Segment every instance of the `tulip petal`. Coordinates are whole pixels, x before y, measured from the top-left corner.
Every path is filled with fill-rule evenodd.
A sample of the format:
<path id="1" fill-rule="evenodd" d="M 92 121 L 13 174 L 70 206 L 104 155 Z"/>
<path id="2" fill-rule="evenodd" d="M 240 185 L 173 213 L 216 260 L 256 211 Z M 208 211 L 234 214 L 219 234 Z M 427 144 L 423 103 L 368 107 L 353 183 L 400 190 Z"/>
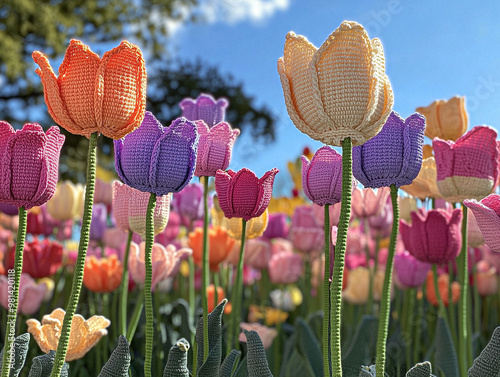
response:
<path id="1" fill-rule="evenodd" d="M 411 183 L 418 175 L 421 169 L 423 152 L 423 144 L 425 124 L 425 119 L 421 114 L 416 113 L 409 116 L 404 122 L 403 137 L 404 149 L 403 147 L 402 174 L 399 180 L 399 186 L 411 184 Z"/>
<path id="2" fill-rule="evenodd" d="M 455 155 L 453 149 L 454 142 L 442 140 L 438 138 L 434 138 L 432 144 L 434 150 L 436 166 L 437 176 L 437 181 L 443 180 L 448 177 L 453 176 L 453 170 Z"/>
<path id="3" fill-rule="evenodd" d="M 258 199 L 252 215 L 252 217 L 257 217 L 263 214 L 270 202 L 272 195 L 273 188 L 273 184 L 276 174 L 280 171 L 276 168 L 274 168 L 267 172 L 259 179 L 258 184 L 259 185 L 258 192 Z"/>
<path id="4" fill-rule="evenodd" d="M 218 198 L 219 205 L 225 216 L 229 219 L 234 218 L 234 211 L 232 207 L 232 179 L 236 174 L 234 171 L 230 170 L 226 172 L 222 170 L 217 170 L 215 178 L 215 186 Z"/>
<path id="5" fill-rule="evenodd" d="M 141 50 L 136 46 L 124 40 L 119 46 L 105 53 L 98 71 L 97 94 L 95 105 L 96 120 L 100 131 L 106 136 L 116 140 L 125 136 L 141 125 L 145 115 L 147 78 L 144 59 Z"/>
<path id="6" fill-rule="evenodd" d="M 247 168 L 244 168 L 239 171 L 236 174 L 232 179 L 231 186 L 231 199 L 232 209 L 235 214 L 235 217 L 240 217 L 248 221 L 260 208 L 260 201 L 261 197 L 259 194 L 260 189 L 259 180 L 255 174 Z"/>
<path id="7" fill-rule="evenodd" d="M 465 200 L 464 204 L 473 211 L 475 218 L 487 245 L 495 252 L 500 252 L 500 237 L 498 236 L 500 231 L 500 218 L 498 214 L 499 211 L 497 201 L 498 203 L 498 195 L 493 194 L 478 202 L 475 200 Z"/>
<path id="8" fill-rule="evenodd" d="M 304 193 L 306 197 L 311 198 L 312 197 L 308 187 L 308 175 L 310 167 L 310 163 L 309 159 L 305 156 L 301 156 L 302 166 L 302 186 Z"/>

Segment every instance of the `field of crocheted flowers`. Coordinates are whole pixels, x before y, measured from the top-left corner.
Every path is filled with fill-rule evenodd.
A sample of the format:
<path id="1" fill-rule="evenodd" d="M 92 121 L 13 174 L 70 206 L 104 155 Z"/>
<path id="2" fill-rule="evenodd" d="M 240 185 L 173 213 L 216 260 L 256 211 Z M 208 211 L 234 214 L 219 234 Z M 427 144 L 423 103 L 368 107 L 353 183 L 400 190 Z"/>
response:
<path id="1" fill-rule="evenodd" d="M 271 162 L 260 178 L 249 169 L 231 170 L 231 154 L 241 132 L 225 120 L 232 103 L 207 93 L 178 102 L 183 116 L 163 122 L 146 109 L 147 65 L 140 49 L 126 40 L 100 57 L 79 40 L 71 40 L 57 74 L 43 51 L 33 52 L 48 112 L 57 125 L 46 129 L 32 122 L 17 130 L 5 121 L 0 122 L 0 274 L 0 326 L 2 377 L 7 376 L 225 376 L 429 376 L 495 377 L 500 369 L 500 246 L 499 143 L 495 129 L 487 126 L 469 127 L 464 96 L 436 101 L 405 118 L 397 114 L 390 79 L 386 74 L 382 43 L 356 22 L 344 21 L 319 48 L 292 32 L 287 35 L 277 68 L 289 117 L 299 130 L 325 145 L 317 150 L 297 150 L 297 158 L 281 173 Z M 85 183 L 59 180 L 59 159 L 66 140 L 59 127 L 81 138 L 88 147 Z M 104 138 L 113 139 L 116 179 L 99 179 L 97 172 L 97 143 Z M 276 174 L 286 175 L 294 187 L 290 196 L 272 196 Z"/>

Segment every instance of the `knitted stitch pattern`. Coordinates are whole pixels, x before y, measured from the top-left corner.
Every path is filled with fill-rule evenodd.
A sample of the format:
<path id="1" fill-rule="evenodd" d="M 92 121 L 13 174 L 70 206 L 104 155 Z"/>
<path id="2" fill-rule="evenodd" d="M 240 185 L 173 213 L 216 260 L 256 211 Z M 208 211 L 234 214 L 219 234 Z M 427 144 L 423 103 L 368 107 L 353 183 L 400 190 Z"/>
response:
<path id="1" fill-rule="evenodd" d="M 227 218 L 239 217 L 247 221 L 254 217 L 260 216 L 268 206 L 271 199 L 274 179 L 279 170 L 275 168 L 265 173 L 260 179 L 249 169 L 244 168 L 236 172 L 229 170 L 226 172 L 218 170 L 215 177 L 215 185 L 220 207 Z"/>
<path id="2" fill-rule="evenodd" d="M 464 205 L 471 209 L 474 214 L 477 223 L 486 243 L 493 251 L 500 252 L 500 195 L 495 194 L 491 194 L 479 202 L 475 200 L 465 200 Z"/>
<path id="3" fill-rule="evenodd" d="M 427 274 L 430 270 L 432 266 L 430 263 L 420 261 L 413 256 L 406 250 L 403 253 L 397 253 L 394 257 L 394 266 L 398 283 L 405 288 L 415 288 L 421 286 L 425 281 L 427 277 Z"/>
<path id="4" fill-rule="evenodd" d="M 411 115 L 405 121 L 397 112 L 392 112 L 379 134 L 360 146 L 353 148 L 353 175 L 366 187 L 376 188 L 393 185 L 397 187 L 410 184 L 417 176 L 420 170 L 422 162 L 425 122 L 425 118 L 417 113 Z"/>
<path id="5" fill-rule="evenodd" d="M 350 21 L 344 21 L 318 49 L 304 37 L 291 32 L 287 33 L 284 51 L 284 56 L 278 60 L 278 68 L 288 113 L 295 126 L 302 132 L 317 140 L 329 145 L 340 146 L 343 139 L 350 137 L 353 145 L 361 145 L 378 133 L 389 115 L 393 105 L 393 94 L 389 80 L 385 73 L 385 62 L 383 48 L 379 39 L 370 40 L 368 34 L 360 24 Z"/>
<path id="6" fill-rule="evenodd" d="M 58 127 L 51 127 L 45 133 L 40 125 L 33 123 L 25 124 L 22 129 L 15 131 L 9 123 L 0 120 L 0 202 L 26 208 L 27 209 L 44 204 L 54 195 L 58 178 L 58 169 L 60 152 L 65 139 L 64 135 L 60 134 Z"/>
<path id="7" fill-rule="evenodd" d="M 413 196 L 420 199 L 431 198 L 443 198 L 437 186 L 437 181 L 436 162 L 434 157 L 428 157 L 423 160 L 421 168 L 419 173 L 410 185 L 406 185 L 399 187 L 404 191 Z"/>
<path id="8" fill-rule="evenodd" d="M 86 259 L 84 270 L 83 284 L 89 291 L 100 293 L 107 293 L 115 291 L 119 287 L 123 272 L 123 266 L 116 254 L 106 258 L 97 258 L 93 255 Z"/>
<path id="9" fill-rule="evenodd" d="M 462 238 L 461 233 L 462 212 L 460 209 L 456 209 L 451 212 L 444 210 L 439 209 L 426 212 L 422 210 L 411 213 L 412 221 L 410 225 L 405 220 L 400 220 L 400 232 L 406 248 L 414 257 L 424 262 L 440 264 L 449 262 L 454 260 L 460 252 Z"/>
<path id="10" fill-rule="evenodd" d="M 456 140 L 466 132 L 468 124 L 468 116 L 465 107 L 465 97 L 460 97 L 456 96 L 448 100 L 439 100 L 435 101 L 426 107 L 418 107 L 415 111 L 422 114 L 425 117 L 427 126 L 424 134 L 431 139 L 438 137 L 445 140 Z"/>
<path id="11" fill-rule="evenodd" d="M 443 140 L 435 138 L 433 142 L 437 171 L 437 186 L 445 199 L 452 202 L 461 202 L 466 199 L 482 199 L 491 193 L 498 178 L 498 167 L 497 132 L 492 128 L 485 126 L 476 126 L 457 140 L 456 142 Z"/>
<path id="12" fill-rule="evenodd" d="M 184 117 L 191 121 L 201 120 L 210 128 L 214 127 L 217 124 L 224 121 L 226 109 L 229 104 L 228 100 L 224 98 L 221 98 L 216 101 L 210 94 L 201 93 L 195 101 L 191 98 L 185 98 L 178 104 L 182 110 L 182 117 Z"/>
<path id="13" fill-rule="evenodd" d="M 231 158 L 232 149 L 236 138 L 240 133 L 239 129 L 232 129 L 228 123 L 223 122 L 219 123 L 210 129 L 204 121 L 196 121 L 197 130 L 200 135 L 196 165 L 194 174 L 199 177 L 204 176 L 215 176 L 217 169 L 225 170 L 228 168 Z"/>
<path id="14" fill-rule="evenodd" d="M 65 55 L 63 62 L 59 68 L 59 77 L 55 76 L 54 72 L 46 56 L 37 50 L 32 55 L 34 61 L 41 67 L 35 71 L 41 78 L 44 89 L 44 97 L 50 114 L 56 123 L 72 133 L 88 137 L 95 132 L 99 132 L 113 139 L 119 139 L 131 132 L 140 125 L 144 116 L 146 103 L 146 87 L 147 81 L 145 65 L 141 50 L 136 46 L 128 42 L 124 41 L 117 47 L 105 53 L 101 59 L 86 45 L 77 40 L 71 40 Z"/>
<path id="15" fill-rule="evenodd" d="M 196 125 L 184 118 L 179 118 L 173 121 L 170 127 L 163 127 L 151 112 L 146 112 L 143 123 L 139 128 L 122 139 L 114 141 L 115 151 L 115 165 L 118 175 L 124 183 L 141 191 L 154 193 L 158 196 L 181 191 L 190 181 L 194 173 L 199 136 L 196 130 Z"/>

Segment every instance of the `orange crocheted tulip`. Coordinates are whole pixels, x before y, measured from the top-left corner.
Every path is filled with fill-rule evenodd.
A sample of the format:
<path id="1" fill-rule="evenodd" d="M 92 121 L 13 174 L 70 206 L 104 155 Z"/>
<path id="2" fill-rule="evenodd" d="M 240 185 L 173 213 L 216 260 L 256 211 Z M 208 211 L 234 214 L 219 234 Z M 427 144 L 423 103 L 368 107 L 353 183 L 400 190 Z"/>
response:
<path id="1" fill-rule="evenodd" d="M 112 255 L 108 258 L 102 258 L 98 259 L 92 255 L 85 263 L 83 283 L 87 289 L 93 292 L 103 293 L 115 291 L 120 284 L 123 271 L 123 267 L 116 255 Z"/>
<path id="2" fill-rule="evenodd" d="M 208 309 L 208 312 L 211 313 L 215 308 L 215 286 L 211 283 L 206 289 Z M 217 304 L 220 304 L 225 297 L 225 293 L 222 287 L 218 286 L 217 289 Z M 225 307 L 224 310 L 224 314 L 228 315 L 231 314 L 232 310 L 232 306 L 230 302 L 228 302 Z"/>
<path id="3" fill-rule="evenodd" d="M 442 300 L 445 306 L 449 306 L 449 275 L 445 273 L 438 276 L 438 282 L 439 292 Z M 426 297 L 429 302 L 434 306 L 438 306 L 438 302 L 433 277 L 433 272 L 429 271 L 427 276 L 426 287 Z M 452 290 L 452 302 L 457 303 L 460 297 L 460 286 L 458 282 L 452 282 L 451 288 Z"/>
<path id="4" fill-rule="evenodd" d="M 63 62 L 59 68 L 59 76 L 56 77 L 47 57 L 42 53 L 38 51 L 33 52 L 33 58 L 40 68 L 35 71 L 41 78 L 44 89 L 44 96 L 48 110 L 54 121 L 71 133 L 88 137 L 95 132 L 99 132 L 113 139 L 120 139 L 138 127 L 141 123 L 145 115 L 147 78 L 144 59 L 141 50 L 136 46 L 128 42 L 124 41 L 117 47 L 105 53 L 102 59 L 92 51 L 88 46 L 77 40 L 71 40 L 65 55 Z"/>
<path id="5" fill-rule="evenodd" d="M 236 240 L 230 237 L 225 229 L 218 227 L 214 227 L 209 230 L 209 257 L 210 269 L 214 271 L 218 271 L 219 265 L 222 261 L 224 261 L 231 250 Z M 196 228 L 194 231 L 189 233 L 189 238 L 188 242 L 189 246 L 193 251 L 194 262 L 201 265 L 203 245 L 203 228 Z"/>

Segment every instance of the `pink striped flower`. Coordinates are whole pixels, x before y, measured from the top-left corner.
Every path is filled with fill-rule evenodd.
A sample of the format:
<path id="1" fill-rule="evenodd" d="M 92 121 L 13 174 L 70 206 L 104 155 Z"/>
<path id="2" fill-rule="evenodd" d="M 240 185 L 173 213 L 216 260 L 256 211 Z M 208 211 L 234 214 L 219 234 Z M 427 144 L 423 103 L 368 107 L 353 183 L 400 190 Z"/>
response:
<path id="1" fill-rule="evenodd" d="M 40 125 L 33 123 L 25 124 L 22 130 L 15 131 L 9 123 L 0 120 L 0 202 L 26 208 L 27 209 L 44 204 L 54 195 L 58 178 L 58 169 L 60 152 L 65 139 L 64 135 L 60 134 L 58 127 L 51 127 L 45 133 Z"/>
<path id="2" fill-rule="evenodd" d="M 447 201 L 454 202 L 462 202 L 466 199 L 475 199 L 480 200 L 491 193 L 497 181 L 498 175 L 498 167 L 497 132 L 492 128 L 485 126 L 477 126 L 459 138 L 456 142 L 434 138 L 433 145 L 437 170 L 437 185 L 440 192 Z"/>
<path id="3" fill-rule="evenodd" d="M 482 234 L 487 245 L 495 252 L 500 252 L 500 195 L 495 194 L 491 194 L 479 202 L 473 199 L 464 201 L 464 205 L 471 209 L 474 214 L 478 226 Z"/>
<path id="4" fill-rule="evenodd" d="M 236 138 L 240 133 L 240 129 L 232 129 L 228 123 L 224 122 L 218 123 L 210 129 L 204 121 L 199 120 L 195 122 L 198 133 L 200 136 L 199 140 L 196 164 L 194 175 L 199 177 L 204 176 L 215 176 L 218 169 L 225 170 L 228 168 L 231 159 L 232 149 Z"/>

